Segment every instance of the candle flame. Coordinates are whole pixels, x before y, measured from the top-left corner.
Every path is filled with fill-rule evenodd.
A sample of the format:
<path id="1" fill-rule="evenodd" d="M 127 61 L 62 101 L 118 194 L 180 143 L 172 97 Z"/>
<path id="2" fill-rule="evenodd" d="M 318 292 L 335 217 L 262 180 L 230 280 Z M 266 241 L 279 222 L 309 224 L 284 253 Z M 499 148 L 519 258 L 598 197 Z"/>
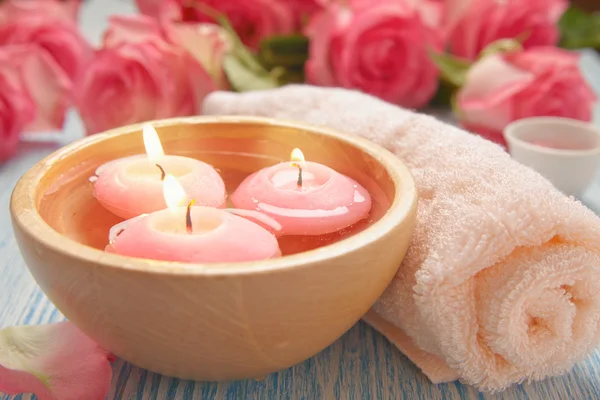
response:
<path id="1" fill-rule="evenodd" d="M 164 151 L 157 132 L 153 126 L 149 124 L 145 124 L 143 127 L 143 138 L 144 144 L 149 160 L 155 161 L 164 156 Z"/>
<path id="2" fill-rule="evenodd" d="M 168 173 L 165 177 L 163 184 L 163 193 L 166 204 L 168 208 L 174 208 L 182 206 L 187 203 L 187 196 L 184 189 L 175 177 Z"/>
<path id="3" fill-rule="evenodd" d="M 303 153 L 299 148 L 294 148 L 291 153 L 290 158 L 291 161 L 294 162 L 304 162 L 305 160 Z"/>

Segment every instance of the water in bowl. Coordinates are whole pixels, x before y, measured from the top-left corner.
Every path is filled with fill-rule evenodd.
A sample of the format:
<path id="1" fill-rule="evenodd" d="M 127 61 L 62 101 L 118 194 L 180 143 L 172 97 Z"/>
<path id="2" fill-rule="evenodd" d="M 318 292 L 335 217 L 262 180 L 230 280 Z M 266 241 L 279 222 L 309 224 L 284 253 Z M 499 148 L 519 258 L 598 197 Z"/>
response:
<path id="1" fill-rule="evenodd" d="M 93 183 L 88 179 L 93 176 L 98 164 L 90 161 L 66 172 L 50 185 L 40 199 L 40 213 L 49 225 L 62 234 L 80 243 L 102 250 L 107 245 L 110 228 L 123 220 L 102 207 L 93 196 Z M 285 236 L 278 239 L 283 256 L 311 250 L 337 242 L 364 230 L 381 218 L 390 206 L 390 199 L 376 180 L 366 174 L 357 172 L 360 176 L 351 176 L 364 186 L 372 196 L 372 208 L 367 218 L 349 227 L 334 233 L 316 236 Z M 227 194 L 231 194 L 248 175 L 259 170 L 285 160 L 279 158 L 251 153 L 207 151 L 193 154 L 194 157 L 212 165 L 219 171 L 226 185 Z"/>

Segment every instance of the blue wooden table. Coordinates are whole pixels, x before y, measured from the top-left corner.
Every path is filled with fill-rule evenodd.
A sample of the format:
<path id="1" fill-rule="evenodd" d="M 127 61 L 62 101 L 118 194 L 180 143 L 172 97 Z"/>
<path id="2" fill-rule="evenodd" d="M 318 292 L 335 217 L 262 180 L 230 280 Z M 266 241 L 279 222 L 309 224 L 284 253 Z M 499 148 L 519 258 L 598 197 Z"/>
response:
<path id="1" fill-rule="evenodd" d="M 456 382 L 438 385 L 431 384 L 417 368 L 382 336 L 363 323 L 359 323 L 340 339 L 325 350 L 303 363 L 267 377 L 261 381 L 242 381 L 223 383 L 198 383 L 166 377 L 143 370 L 122 361 L 115 362 L 112 387 L 107 399 L 276 399 L 305 400 L 330 399 L 408 399 L 446 400 L 465 399 L 562 399 L 585 400 L 600 399 L 600 349 L 575 367 L 568 375 L 531 384 L 522 384 L 495 395 L 485 395 L 468 386 Z M 43 294 L 30 275 L 18 250 L 12 231 L 8 210 L 10 195 L 19 177 L 40 159 L 60 146 L 31 142 L 24 145 L 17 156 L 0 167 L 0 327 L 21 324 L 40 324 L 61 321 L 63 317 Z M 104 27 L 106 16 L 112 13 L 133 12 L 132 3 L 122 0 L 95 0 L 87 2 L 82 17 L 82 25 L 90 38 L 97 41 Z M 583 68 L 600 94 L 600 60 L 590 53 L 584 57 Z M 581 199 L 596 212 L 600 212 L 600 176 Z M 83 131 L 79 119 L 74 115 L 69 118 L 62 143 L 81 137 Z M 13 399 L 30 399 L 29 394 Z M 0 400 L 7 400 L 11 397 L 0 395 Z"/>

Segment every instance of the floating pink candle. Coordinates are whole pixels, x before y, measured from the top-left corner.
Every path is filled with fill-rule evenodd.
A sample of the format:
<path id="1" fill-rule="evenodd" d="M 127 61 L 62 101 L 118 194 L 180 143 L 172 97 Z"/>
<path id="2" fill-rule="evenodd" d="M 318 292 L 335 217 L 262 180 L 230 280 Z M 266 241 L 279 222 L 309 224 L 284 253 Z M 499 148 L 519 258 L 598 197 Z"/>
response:
<path id="1" fill-rule="evenodd" d="M 162 192 L 162 181 L 167 173 L 175 176 L 189 196 L 196 199 L 197 205 L 213 207 L 224 207 L 226 196 L 224 181 L 212 166 L 198 160 L 181 156 L 165 155 L 157 133 L 151 125 L 144 125 L 143 130 L 143 137 L 147 155 L 137 155 L 114 160 L 99 167 L 96 171 L 96 177 L 94 181 L 94 196 L 104 207 L 116 215 L 126 219 L 132 218 L 141 214 L 154 212 L 166 208 Z"/>
<path id="2" fill-rule="evenodd" d="M 192 202 L 186 207 L 181 205 L 188 201 L 183 188 L 173 176 L 167 175 L 164 181 L 164 197 L 168 208 L 145 215 L 139 216 L 113 227 L 111 231 L 106 251 L 127 256 L 167 261 L 173 261 L 193 263 L 234 262 L 253 261 L 279 257 L 281 253 L 276 238 L 262 227 L 246 219 L 221 209 L 198 206 L 192 207 Z"/>
<path id="3" fill-rule="evenodd" d="M 236 208 L 258 211 L 267 215 L 279 223 L 282 227 L 280 235 L 318 235 L 335 232 L 352 225 L 368 216 L 371 208 L 371 197 L 365 188 L 350 178 L 322 164 L 304 161 L 304 156 L 298 148 L 292 152 L 292 162 L 285 162 L 259 171 L 246 178 L 231 196 L 231 200 Z"/>

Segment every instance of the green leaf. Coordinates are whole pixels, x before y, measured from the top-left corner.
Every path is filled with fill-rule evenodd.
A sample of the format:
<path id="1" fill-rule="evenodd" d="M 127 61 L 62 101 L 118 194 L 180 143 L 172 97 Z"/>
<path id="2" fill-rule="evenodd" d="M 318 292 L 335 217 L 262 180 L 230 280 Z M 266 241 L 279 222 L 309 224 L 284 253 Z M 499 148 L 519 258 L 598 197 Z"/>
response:
<path id="1" fill-rule="evenodd" d="M 450 105 L 451 99 L 456 89 L 454 85 L 442 80 L 439 84 L 438 89 L 429 104 L 430 106 L 437 107 L 443 106 L 446 107 Z"/>
<path id="2" fill-rule="evenodd" d="M 224 15 L 219 15 L 216 19 L 230 37 L 232 42 L 232 47 L 231 54 L 234 56 L 249 69 L 257 73 L 267 73 L 267 72 L 258 61 L 256 57 L 243 43 L 228 19 Z"/>
<path id="3" fill-rule="evenodd" d="M 216 20 L 229 36 L 233 47 L 223 60 L 223 69 L 233 89 L 241 92 L 246 91 L 271 89 L 280 86 L 279 78 L 284 75 L 285 70 L 282 68 L 274 68 L 267 70 L 258 60 L 257 56 L 252 53 L 244 44 L 238 35 L 227 17 L 213 8 L 201 3 L 193 3 L 193 7 L 210 17 Z"/>
<path id="4" fill-rule="evenodd" d="M 441 80 L 443 84 L 449 85 L 449 87 L 440 86 L 440 90 L 443 89 L 446 93 L 438 92 L 438 97 L 437 101 L 441 101 L 448 105 L 449 97 L 453 88 L 460 88 L 465 84 L 468 71 L 472 64 L 469 60 L 463 59 L 449 54 L 430 51 L 429 54 L 432 60 L 440 70 Z M 520 40 L 526 40 L 527 35 L 520 35 L 519 39 L 500 39 L 490 44 L 482 50 L 478 57 L 480 59 L 499 52 L 505 52 L 523 49 Z"/>
<path id="5" fill-rule="evenodd" d="M 275 36 L 261 42 L 260 47 L 259 58 L 264 66 L 268 67 L 278 66 L 289 67 L 296 67 L 303 66 L 309 55 L 309 41 L 307 37 L 302 35 L 287 35 L 285 36 Z"/>
<path id="6" fill-rule="evenodd" d="M 593 48 L 600 49 L 600 13 L 588 13 L 575 7 L 570 7 L 563 15 L 558 24 L 561 34 L 560 46 L 564 48 L 571 49 Z"/>
<path id="7" fill-rule="evenodd" d="M 438 53 L 431 51 L 429 53 L 430 57 L 440 70 L 441 79 L 455 87 L 462 87 L 466 81 L 466 75 L 471 65 L 471 64 L 468 60 L 462 59 L 448 54 Z"/>
<path id="8" fill-rule="evenodd" d="M 450 106 L 453 113 L 457 120 L 459 120 L 459 121 L 464 119 L 464 116 L 461 109 L 459 108 L 458 103 L 458 98 L 457 93 L 454 93 L 451 98 L 450 101 Z"/>
<path id="9" fill-rule="evenodd" d="M 283 72 L 278 78 L 279 84 L 284 85 L 294 83 L 304 83 L 305 81 L 304 67 L 302 66 L 300 67 L 290 67 L 282 68 Z"/>
<path id="10" fill-rule="evenodd" d="M 518 39 L 500 39 L 493 42 L 488 45 L 482 50 L 478 56 L 478 60 L 483 58 L 500 52 L 505 52 L 518 51 L 523 50 L 522 41 Z"/>
<path id="11" fill-rule="evenodd" d="M 524 44 L 526 40 L 530 38 L 532 31 L 530 30 L 528 30 L 516 36 L 514 39 L 522 45 Z"/>
<path id="12" fill-rule="evenodd" d="M 274 76 L 266 72 L 264 73 L 257 73 L 250 68 L 239 58 L 231 54 L 224 56 L 223 67 L 225 72 L 233 89 L 240 92 L 256 90 L 263 90 L 275 88 L 279 86 L 279 82 L 276 76 Z"/>

